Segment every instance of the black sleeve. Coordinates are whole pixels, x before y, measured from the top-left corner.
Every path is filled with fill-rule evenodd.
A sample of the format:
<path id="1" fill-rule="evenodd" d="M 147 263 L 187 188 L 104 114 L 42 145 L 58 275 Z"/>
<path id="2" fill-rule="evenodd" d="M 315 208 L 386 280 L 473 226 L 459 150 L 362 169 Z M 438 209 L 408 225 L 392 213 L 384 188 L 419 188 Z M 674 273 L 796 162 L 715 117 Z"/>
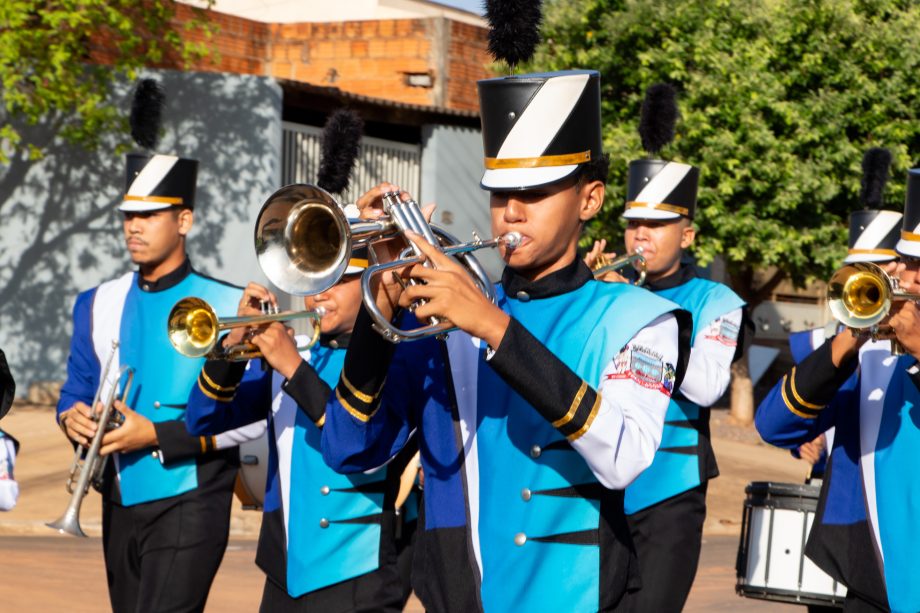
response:
<path id="1" fill-rule="evenodd" d="M 247 361 L 207 360 L 204 365 L 199 375 L 198 384 L 201 390 L 208 396 L 221 402 L 231 402 L 244 375 Z"/>
<path id="2" fill-rule="evenodd" d="M 386 340 L 373 329 L 371 317 L 362 303 L 349 344 L 343 368 L 335 393 L 341 403 L 352 410 L 352 415 L 363 415 L 369 420 L 379 405 L 381 391 L 395 351 L 396 345 Z"/>
<path id="3" fill-rule="evenodd" d="M 302 360 L 297 369 L 290 379 L 283 384 L 282 389 L 297 403 L 300 408 L 319 428 L 325 424 L 325 405 L 331 394 L 332 389 L 322 380 L 311 366 Z"/>
<path id="4" fill-rule="evenodd" d="M 154 423 L 162 464 L 167 465 L 172 462 L 198 456 L 213 450 L 215 446 L 215 436 L 195 436 L 190 434 L 186 428 L 185 421 L 181 419 Z"/>
<path id="5" fill-rule="evenodd" d="M 9 410 L 12 405 L 15 395 L 15 383 L 8 366 L 4 353 L 0 349 L 0 418 L 2 418 Z"/>
<path id="6" fill-rule="evenodd" d="M 840 387 L 852 374 L 858 365 L 858 357 L 852 358 L 838 367 L 833 364 L 831 347 L 832 339 L 823 344 L 796 366 L 784 377 L 782 393 L 785 399 L 791 406 L 802 414 L 813 417 L 830 402 Z M 842 334 L 850 334 L 848 330 Z"/>
<path id="7" fill-rule="evenodd" d="M 732 359 L 732 363 L 738 361 L 744 354 L 746 350 L 754 340 L 756 332 L 756 328 L 750 314 L 749 307 L 745 304 L 742 308 L 742 316 L 740 329 L 735 353 Z"/>
<path id="8" fill-rule="evenodd" d="M 574 440 L 582 435 L 593 420 L 600 406 L 600 397 L 592 386 L 577 375 L 515 319 L 511 318 L 509 325 L 498 347 L 488 363 L 502 379 L 528 402 L 565 437 Z"/>

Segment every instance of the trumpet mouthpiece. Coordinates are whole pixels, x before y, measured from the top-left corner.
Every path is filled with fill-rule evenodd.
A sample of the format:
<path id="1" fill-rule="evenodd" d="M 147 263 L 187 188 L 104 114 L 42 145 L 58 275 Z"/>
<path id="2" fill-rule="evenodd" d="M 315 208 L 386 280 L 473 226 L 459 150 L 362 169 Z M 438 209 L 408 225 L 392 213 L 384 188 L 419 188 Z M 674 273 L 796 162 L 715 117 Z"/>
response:
<path id="1" fill-rule="evenodd" d="M 313 309 L 316 314 L 317 317 L 320 318 L 324 317 L 326 314 L 326 310 L 323 306 L 318 306 L 314 309 Z"/>
<path id="2" fill-rule="evenodd" d="M 502 242 L 506 248 L 512 250 L 517 248 L 520 244 L 522 240 L 522 235 L 517 232 L 513 231 L 507 233 L 502 236 Z"/>

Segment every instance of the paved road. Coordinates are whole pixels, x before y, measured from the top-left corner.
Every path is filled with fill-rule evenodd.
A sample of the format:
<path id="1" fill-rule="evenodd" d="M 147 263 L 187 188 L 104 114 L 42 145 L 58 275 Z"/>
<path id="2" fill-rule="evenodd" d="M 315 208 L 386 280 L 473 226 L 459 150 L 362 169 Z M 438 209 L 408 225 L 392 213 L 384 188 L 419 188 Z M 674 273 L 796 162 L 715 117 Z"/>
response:
<path id="1" fill-rule="evenodd" d="M 50 536 L 1 536 L 0 541 L 0 591 L 3 611 L 37 613 L 67 611 L 71 613 L 94 613 L 109 611 L 100 538 L 80 539 Z M 734 563 L 737 547 L 737 537 L 717 536 L 705 539 L 699 574 L 685 611 L 699 613 L 716 611 L 805 613 L 804 607 L 739 598 L 734 592 Z M 255 540 L 232 540 L 214 584 L 207 608 L 208 612 L 256 612 L 261 596 L 264 575 L 254 566 Z M 412 613 L 420 613 L 423 609 L 413 600 L 406 610 Z"/>

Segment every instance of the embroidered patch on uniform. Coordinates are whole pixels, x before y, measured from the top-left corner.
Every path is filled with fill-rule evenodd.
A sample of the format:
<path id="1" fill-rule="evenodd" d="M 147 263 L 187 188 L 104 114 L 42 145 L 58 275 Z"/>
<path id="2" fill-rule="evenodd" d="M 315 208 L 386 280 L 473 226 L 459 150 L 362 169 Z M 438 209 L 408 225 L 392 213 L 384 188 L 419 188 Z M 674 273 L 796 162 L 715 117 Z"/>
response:
<path id="1" fill-rule="evenodd" d="M 740 326 L 728 319 L 718 318 L 709 325 L 705 338 L 709 340 L 714 340 L 726 346 L 737 346 L 737 341 L 740 331 Z"/>
<path id="2" fill-rule="evenodd" d="M 674 386 L 675 376 L 675 370 L 672 364 L 664 362 L 662 356 L 649 348 L 641 346 L 626 346 L 613 360 L 614 371 L 606 375 L 606 380 L 631 379 L 641 386 L 648 389 L 656 389 L 667 395 L 671 394 Z"/>

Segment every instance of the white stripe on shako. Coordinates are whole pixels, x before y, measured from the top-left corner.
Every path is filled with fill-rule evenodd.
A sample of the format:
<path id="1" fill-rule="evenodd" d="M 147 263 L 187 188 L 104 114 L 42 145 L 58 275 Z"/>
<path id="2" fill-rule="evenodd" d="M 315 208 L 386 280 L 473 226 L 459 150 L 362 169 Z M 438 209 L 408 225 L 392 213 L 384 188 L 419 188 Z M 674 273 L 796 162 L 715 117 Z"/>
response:
<path id="1" fill-rule="evenodd" d="M 878 214 L 869 224 L 858 237 L 852 248 L 855 249 L 873 249 L 878 248 L 881 243 L 897 225 L 901 223 L 902 216 L 899 212 L 881 210 Z"/>
<path id="2" fill-rule="evenodd" d="M 179 159 L 177 156 L 163 155 L 157 154 L 152 157 L 144 167 L 132 183 L 126 195 L 135 196 L 149 196 L 168 174 Z"/>
<path id="3" fill-rule="evenodd" d="M 515 124 L 506 137 L 496 157 L 500 159 L 534 157 L 542 155 L 555 137 L 579 100 L 589 81 L 590 75 L 580 74 L 553 78 L 546 81 L 523 111 Z"/>
<path id="4" fill-rule="evenodd" d="M 677 187 L 693 167 L 689 165 L 675 162 L 668 162 L 662 170 L 657 173 L 632 201 L 643 203 L 654 204 L 667 203 L 670 195 Z"/>

